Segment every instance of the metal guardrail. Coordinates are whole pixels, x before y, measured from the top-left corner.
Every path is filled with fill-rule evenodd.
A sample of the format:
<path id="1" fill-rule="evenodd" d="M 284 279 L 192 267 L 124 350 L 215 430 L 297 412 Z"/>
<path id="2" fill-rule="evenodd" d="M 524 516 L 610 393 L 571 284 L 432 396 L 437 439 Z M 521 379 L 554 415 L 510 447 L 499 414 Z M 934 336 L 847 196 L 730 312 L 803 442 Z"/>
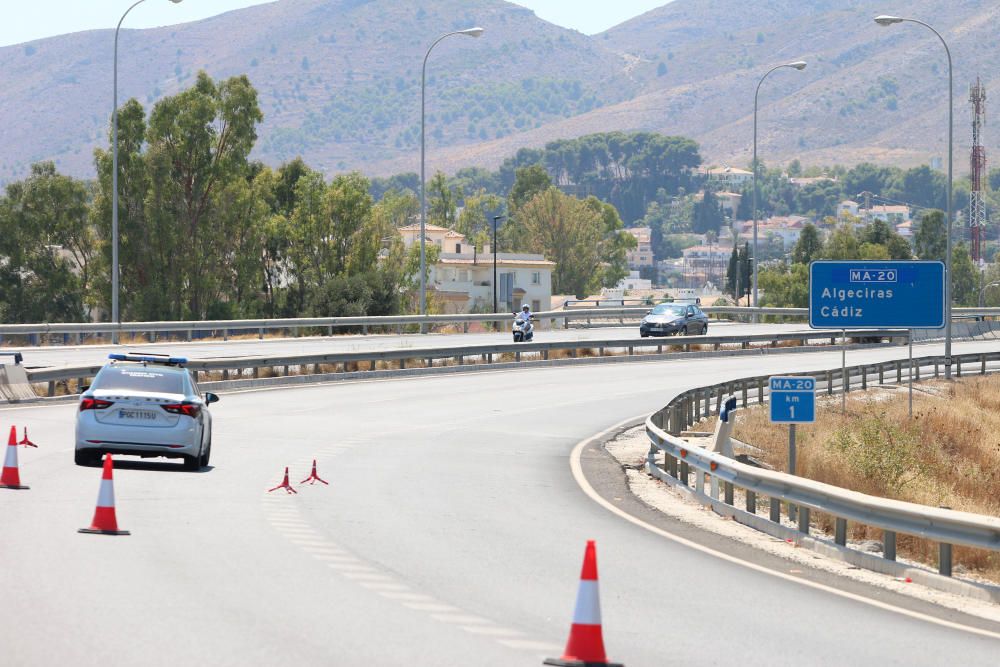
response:
<path id="1" fill-rule="evenodd" d="M 647 353 L 663 354 L 665 349 L 691 351 L 692 347 L 708 347 L 718 351 L 725 345 L 734 345 L 746 350 L 755 347 L 775 347 L 784 342 L 798 342 L 803 345 L 815 340 L 837 344 L 840 332 L 818 331 L 745 335 L 737 338 L 730 336 L 678 336 L 667 338 L 630 338 L 584 341 L 564 341 L 437 347 L 275 356 L 255 356 L 191 360 L 187 365 L 197 376 L 202 373 L 221 371 L 225 381 L 234 372 L 241 378 L 247 370 L 252 378 L 259 378 L 262 368 L 288 376 L 293 368 L 300 369 L 311 366 L 314 373 L 322 372 L 319 366 L 335 366 L 343 374 L 352 365 L 361 370 L 364 364 L 373 372 L 379 362 L 397 362 L 402 370 L 410 360 L 416 360 L 432 368 L 435 361 L 452 360 L 461 365 L 473 359 L 478 363 L 493 364 L 503 355 L 512 355 L 519 363 L 525 355 L 547 360 L 553 352 L 565 352 L 571 357 L 578 356 L 581 350 L 596 350 L 599 357 L 618 351 L 631 355 Z M 74 380 L 85 385 L 104 365 L 96 365 L 28 370 L 28 380 L 33 383 L 48 383 L 48 396 L 55 396 L 55 382 Z M 851 337 L 887 339 L 891 342 L 906 342 L 906 331 L 865 330 L 852 332 Z"/>
<path id="2" fill-rule="evenodd" d="M 79 344 L 89 337 L 111 337 L 117 334 L 143 334 L 151 342 L 156 342 L 158 334 L 179 334 L 186 340 L 191 340 L 197 334 L 218 335 L 225 340 L 234 335 L 251 333 L 262 339 L 266 331 L 289 331 L 298 336 L 304 330 L 325 330 L 327 335 L 332 335 L 336 329 L 354 329 L 366 334 L 372 331 L 391 331 L 402 332 L 404 328 L 425 331 L 441 326 L 460 325 L 466 333 L 471 323 L 488 323 L 504 328 L 511 320 L 514 314 L 491 313 L 487 314 L 414 315 L 351 317 L 191 321 L 125 322 L 116 325 L 112 323 L 58 323 L 0 324 L 0 343 L 6 335 L 29 337 L 32 345 L 39 345 L 42 338 L 60 337 L 63 344 Z M 607 307 L 538 312 L 535 319 L 550 326 L 568 328 L 574 321 L 588 324 L 612 320 L 636 322 L 649 311 L 649 306 L 628 306 L 615 308 Z M 718 317 L 734 317 L 745 320 L 757 315 L 806 321 L 809 310 L 802 308 L 751 308 L 731 306 L 719 307 L 702 307 L 704 313 Z M 953 311 L 955 317 L 1000 317 L 1000 308 L 958 308 Z"/>
<path id="3" fill-rule="evenodd" d="M 715 480 L 712 489 L 722 488 L 726 505 L 734 505 L 734 487 L 746 491 L 746 512 L 756 515 L 757 497 L 769 497 L 769 519 L 780 525 L 781 502 L 789 506 L 791 516 L 797 514 L 798 530 L 807 536 L 810 530 L 810 509 L 835 517 L 835 543 L 846 548 L 847 522 L 852 521 L 883 529 L 883 557 L 893 562 L 896 558 L 896 533 L 923 537 L 939 543 L 939 572 L 948 577 L 952 571 L 952 545 L 956 544 L 1000 551 L 1000 518 L 991 517 L 875 497 L 784 473 L 761 469 L 689 444 L 679 437 L 680 433 L 705 415 L 718 414 L 725 396 L 736 396 L 745 408 L 753 399 L 762 404 L 768 397 L 768 376 L 755 376 L 689 390 L 677 396 L 665 407 L 648 418 L 645 426 L 651 445 L 646 464 L 648 472 L 664 480 L 668 477 L 685 485 L 690 484 L 691 471 L 695 471 L 695 491 L 704 496 L 704 477 Z M 840 369 L 799 374 L 817 379 L 817 393 L 849 392 L 853 386 L 866 390 L 869 382 L 901 384 L 911 373 L 909 360 L 894 360 L 848 367 L 843 374 Z M 952 357 L 957 375 L 973 373 L 984 374 L 998 370 L 1000 352 L 957 355 Z M 922 368 L 939 378 L 945 360 L 942 355 L 913 359 L 914 380 L 920 380 Z M 655 461 L 657 452 L 663 452 L 664 461 L 662 469 Z"/>

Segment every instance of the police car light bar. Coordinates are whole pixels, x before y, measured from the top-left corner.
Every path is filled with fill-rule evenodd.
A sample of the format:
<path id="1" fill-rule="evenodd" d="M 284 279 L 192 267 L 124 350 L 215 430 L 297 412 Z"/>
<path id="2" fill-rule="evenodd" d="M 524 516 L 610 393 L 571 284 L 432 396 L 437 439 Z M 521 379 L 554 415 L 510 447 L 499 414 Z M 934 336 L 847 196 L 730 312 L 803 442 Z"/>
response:
<path id="1" fill-rule="evenodd" d="M 114 354 L 109 354 L 107 358 L 117 361 L 130 361 L 182 366 L 188 363 L 188 358 L 172 357 L 167 357 L 166 355 Z"/>

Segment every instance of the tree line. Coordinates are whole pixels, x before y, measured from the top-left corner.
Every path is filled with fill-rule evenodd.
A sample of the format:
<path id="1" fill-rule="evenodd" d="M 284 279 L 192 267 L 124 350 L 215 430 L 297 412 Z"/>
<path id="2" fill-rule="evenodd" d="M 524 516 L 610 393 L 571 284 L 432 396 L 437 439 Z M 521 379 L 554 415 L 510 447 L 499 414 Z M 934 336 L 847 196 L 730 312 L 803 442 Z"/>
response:
<path id="1" fill-rule="evenodd" d="M 245 75 L 216 82 L 202 71 L 191 88 L 157 102 L 148 112 L 136 99 L 129 100 L 119 110 L 119 229 L 120 310 L 123 321 L 395 314 L 416 311 L 415 291 L 419 281 L 419 244 L 406 248 L 398 228 L 419 220 L 418 182 L 401 177 L 388 183 L 354 172 L 327 179 L 298 158 L 275 169 L 250 159 L 262 117 L 256 91 Z M 7 185 L 0 204 L 0 317 L 7 322 L 83 321 L 92 312 L 110 312 L 111 253 L 112 155 L 110 148 L 95 150 L 96 180 L 84 181 L 60 174 L 51 162 L 35 164 L 27 178 Z M 625 253 L 634 243 L 614 206 L 595 198 L 565 195 L 537 165 L 513 169 L 509 196 L 501 196 L 482 186 L 483 170 L 466 170 L 458 183 L 437 173 L 428 184 L 429 222 L 459 230 L 481 249 L 491 240 L 493 216 L 503 214 L 507 222 L 498 231 L 498 245 L 505 251 L 538 253 L 556 262 L 553 290 L 583 296 L 626 275 Z M 435 262 L 438 248 L 428 245 L 428 266 Z"/>

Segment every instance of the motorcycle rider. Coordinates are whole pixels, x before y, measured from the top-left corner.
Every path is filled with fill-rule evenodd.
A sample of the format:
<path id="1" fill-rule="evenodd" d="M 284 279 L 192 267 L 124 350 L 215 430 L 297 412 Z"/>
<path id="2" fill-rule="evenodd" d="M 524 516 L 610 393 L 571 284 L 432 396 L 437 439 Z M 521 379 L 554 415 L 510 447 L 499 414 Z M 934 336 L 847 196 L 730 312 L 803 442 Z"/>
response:
<path id="1" fill-rule="evenodd" d="M 534 317 L 530 311 L 530 307 L 527 303 L 522 306 L 521 312 L 517 314 L 516 319 L 521 320 L 529 321 Z"/>

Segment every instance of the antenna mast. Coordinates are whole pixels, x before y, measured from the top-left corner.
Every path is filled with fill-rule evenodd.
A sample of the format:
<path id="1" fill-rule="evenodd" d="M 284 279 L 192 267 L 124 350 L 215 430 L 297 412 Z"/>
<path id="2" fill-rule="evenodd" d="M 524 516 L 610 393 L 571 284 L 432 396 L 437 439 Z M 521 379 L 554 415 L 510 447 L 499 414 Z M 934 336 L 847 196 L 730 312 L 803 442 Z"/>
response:
<path id="1" fill-rule="evenodd" d="M 973 111 L 973 120 L 972 125 L 973 137 L 971 153 L 971 185 L 969 218 L 970 232 L 971 257 L 974 263 L 982 267 L 982 243 L 986 221 L 986 214 L 983 187 L 983 181 L 986 170 L 986 153 L 981 141 L 981 130 L 985 122 L 985 106 L 986 94 L 978 76 L 976 83 L 970 87 L 970 101 Z"/>

